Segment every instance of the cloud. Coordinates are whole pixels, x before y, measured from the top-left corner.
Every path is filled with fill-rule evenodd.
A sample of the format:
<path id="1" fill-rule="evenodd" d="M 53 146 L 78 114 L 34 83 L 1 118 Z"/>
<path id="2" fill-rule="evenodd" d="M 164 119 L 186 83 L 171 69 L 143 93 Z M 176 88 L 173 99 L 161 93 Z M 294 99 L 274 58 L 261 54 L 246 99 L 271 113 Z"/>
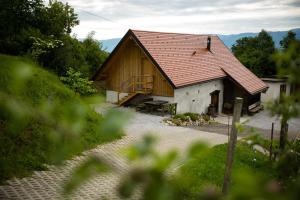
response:
<path id="1" fill-rule="evenodd" d="M 293 28 L 300 27 L 300 21 L 298 20 L 300 16 L 300 5 L 299 0 L 216 0 L 214 1 L 200 0 L 102 0 L 62 0 L 73 6 L 79 15 L 80 25 L 74 28 L 73 32 L 77 34 L 79 38 L 85 37 L 90 31 L 96 31 L 96 37 L 100 39 L 118 37 L 122 37 L 129 28 L 162 31 L 197 33 L 222 33 L 222 34 L 259 31 L 263 28 L 267 30 L 285 30 Z"/>

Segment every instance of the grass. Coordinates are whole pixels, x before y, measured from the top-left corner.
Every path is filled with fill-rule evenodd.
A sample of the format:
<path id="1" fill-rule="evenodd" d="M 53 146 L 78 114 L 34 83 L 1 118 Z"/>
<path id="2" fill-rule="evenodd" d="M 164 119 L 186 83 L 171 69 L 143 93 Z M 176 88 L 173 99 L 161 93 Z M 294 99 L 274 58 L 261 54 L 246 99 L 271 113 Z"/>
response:
<path id="1" fill-rule="evenodd" d="M 210 186 L 217 188 L 217 190 L 221 190 L 223 182 L 227 152 L 227 144 L 221 144 L 223 145 L 218 145 L 198 155 L 181 168 L 181 172 L 182 176 L 178 178 L 179 182 L 179 187 L 183 194 L 186 194 L 185 199 L 194 199 L 189 195 L 193 194 L 196 196 L 201 193 L 205 187 Z M 268 160 L 268 158 L 259 152 L 253 150 L 250 146 L 245 143 L 239 142 L 236 148 L 234 156 L 233 173 L 233 177 L 240 175 L 244 170 L 253 172 L 261 177 L 275 177 L 276 175 L 275 171 L 271 164 Z M 237 183 L 235 182 L 235 178 L 233 178 L 232 186 L 234 188 Z"/>
<path id="2" fill-rule="evenodd" d="M 69 89 L 64 86 L 56 76 L 43 69 L 38 67 L 19 58 L 0 55 L 0 173 L 0 183 L 14 176 L 19 177 L 25 176 L 36 170 L 42 170 L 46 169 L 45 164 L 57 164 L 64 160 L 104 142 L 113 140 L 122 136 L 121 129 L 113 124 L 115 115 L 112 115 L 110 119 L 104 118 L 93 110 Z M 112 128 L 107 126 L 116 126 Z"/>

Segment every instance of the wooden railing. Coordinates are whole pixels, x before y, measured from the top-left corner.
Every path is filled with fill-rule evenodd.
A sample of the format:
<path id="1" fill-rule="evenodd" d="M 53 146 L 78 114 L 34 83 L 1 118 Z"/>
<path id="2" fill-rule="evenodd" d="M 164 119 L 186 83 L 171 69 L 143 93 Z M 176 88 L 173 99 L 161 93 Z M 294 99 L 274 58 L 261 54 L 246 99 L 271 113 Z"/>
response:
<path id="1" fill-rule="evenodd" d="M 153 76 L 151 75 L 140 75 L 138 76 L 133 76 L 131 77 L 127 80 L 121 83 L 119 91 L 122 92 L 132 92 L 130 93 L 137 92 L 147 92 L 152 91 L 153 87 Z"/>
<path id="2" fill-rule="evenodd" d="M 123 81 L 120 85 L 118 92 L 118 100 L 119 98 L 119 94 L 123 92 L 126 93 L 134 93 L 138 92 L 145 93 L 151 93 L 153 88 L 153 76 L 151 75 L 134 75 L 136 76 L 132 76 L 127 80 Z"/>

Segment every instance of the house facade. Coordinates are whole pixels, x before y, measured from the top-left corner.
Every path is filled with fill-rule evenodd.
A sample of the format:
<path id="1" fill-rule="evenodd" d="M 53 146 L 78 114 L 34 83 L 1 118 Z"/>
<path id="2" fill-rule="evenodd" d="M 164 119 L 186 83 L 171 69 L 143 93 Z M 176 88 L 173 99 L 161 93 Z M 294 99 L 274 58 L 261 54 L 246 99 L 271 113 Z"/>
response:
<path id="1" fill-rule="evenodd" d="M 250 104 L 260 101 L 261 93 L 267 91 L 267 85 L 240 63 L 218 37 L 214 35 L 206 35 L 184 34 L 129 30 L 98 71 L 93 78 L 94 81 L 100 83 L 105 86 L 106 92 L 106 101 L 113 103 L 124 104 L 140 95 L 146 95 L 156 100 L 166 100 L 172 103 L 177 103 L 177 112 L 182 113 L 187 112 L 206 113 L 209 106 L 213 106 L 217 112 L 221 112 L 225 109 L 232 110 L 234 98 L 238 96 L 244 99 L 243 109 L 247 110 Z"/>
<path id="2" fill-rule="evenodd" d="M 268 89 L 261 97 L 262 102 L 268 102 L 272 101 L 279 100 L 281 95 L 283 94 L 289 96 L 292 89 L 292 87 L 290 83 L 288 83 L 286 79 L 270 78 L 262 78 L 263 81 L 268 85 Z"/>

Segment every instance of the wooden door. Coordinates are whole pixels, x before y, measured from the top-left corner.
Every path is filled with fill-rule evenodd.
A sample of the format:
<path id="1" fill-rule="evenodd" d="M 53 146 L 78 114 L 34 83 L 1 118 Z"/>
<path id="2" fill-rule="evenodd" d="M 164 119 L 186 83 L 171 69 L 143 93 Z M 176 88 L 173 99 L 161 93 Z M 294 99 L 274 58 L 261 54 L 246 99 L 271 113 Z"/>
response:
<path id="1" fill-rule="evenodd" d="M 282 96 L 286 94 L 286 84 L 281 84 L 280 87 L 280 98 L 279 96 L 280 100 L 281 102 L 282 100 Z"/>
<path id="2" fill-rule="evenodd" d="M 211 96 L 211 104 L 214 106 L 216 114 L 218 112 L 219 102 L 219 92 L 221 91 L 217 90 L 215 91 L 210 94 Z"/>
<path id="3" fill-rule="evenodd" d="M 281 84 L 280 87 L 280 94 L 283 95 L 281 94 L 286 94 L 286 84 Z"/>

